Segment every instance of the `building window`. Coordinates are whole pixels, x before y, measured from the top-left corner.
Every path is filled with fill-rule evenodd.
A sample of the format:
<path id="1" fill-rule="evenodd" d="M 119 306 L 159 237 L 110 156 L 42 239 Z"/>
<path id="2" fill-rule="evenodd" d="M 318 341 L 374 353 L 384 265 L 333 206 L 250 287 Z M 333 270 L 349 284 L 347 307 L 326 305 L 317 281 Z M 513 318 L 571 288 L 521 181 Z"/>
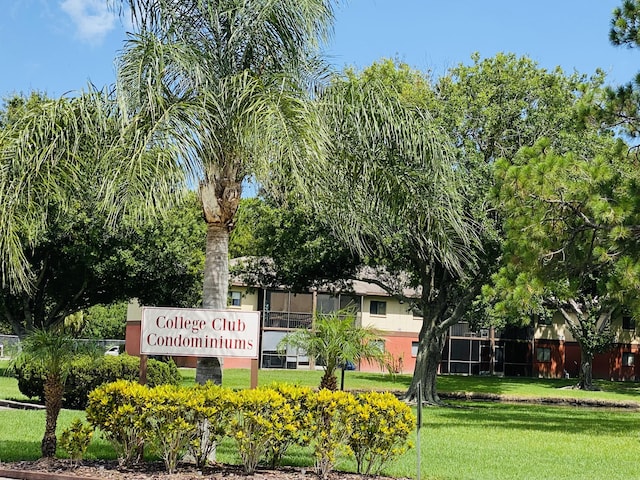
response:
<path id="1" fill-rule="evenodd" d="M 230 291 L 229 294 L 229 306 L 241 306 L 241 292 L 235 291 Z"/>
<path id="2" fill-rule="evenodd" d="M 538 347 L 536 353 L 536 357 L 538 362 L 550 362 L 551 360 L 551 348 L 547 347 Z"/>
<path id="3" fill-rule="evenodd" d="M 385 350 L 385 341 L 383 340 L 372 340 L 371 343 L 372 346 L 375 347 L 381 351 L 379 352 L 384 352 Z"/>
<path id="4" fill-rule="evenodd" d="M 411 355 L 414 357 L 416 357 L 418 353 L 419 343 L 420 342 L 414 341 L 411 346 Z"/>
<path id="5" fill-rule="evenodd" d="M 636 326 L 635 323 L 635 319 L 629 315 L 623 315 L 622 320 L 622 326 L 623 330 L 635 330 Z"/>
<path id="6" fill-rule="evenodd" d="M 630 352 L 623 352 L 622 357 L 622 365 L 625 367 L 631 367 L 635 366 L 635 354 Z"/>
<path id="7" fill-rule="evenodd" d="M 341 311 L 347 309 L 351 311 L 360 312 L 361 308 L 360 302 L 360 298 L 356 296 L 352 295 L 342 295 L 341 293 L 339 303 Z"/>
<path id="8" fill-rule="evenodd" d="M 372 300 L 370 303 L 370 314 L 375 315 L 386 315 L 386 302 L 384 301 L 376 301 Z"/>

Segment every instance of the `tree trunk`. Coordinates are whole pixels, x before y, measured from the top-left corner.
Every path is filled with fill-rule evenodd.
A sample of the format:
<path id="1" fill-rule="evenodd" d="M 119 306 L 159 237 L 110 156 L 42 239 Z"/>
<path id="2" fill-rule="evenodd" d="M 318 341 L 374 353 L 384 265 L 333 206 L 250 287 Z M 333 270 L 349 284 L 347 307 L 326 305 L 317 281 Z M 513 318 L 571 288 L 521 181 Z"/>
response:
<path id="1" fill-rule="evenodd" d="M 334 373 L 328 369 L 325 369 L 325 373 L 323 375 L 321 379 L 320 385 L 320 389 L 327 389 L 333 391 L 337 391 L 337 379 Z"/>
<path id="2" fill-rule="evenodd" d="M 228 227 L 208 222 L 205 255 L 205 266 L 203 288 L 203 308 L 223 310 L 227 308 L 228 284 L 228 255 L 229 233 Z M 209 381 L 218 384 L 222 384 L 223 359 L 216 357 L 198 358 L 196 370 L 196 383 L 203 384 Z"/>
<path id="3" fill-rule="evenodd" d="M 579 388 L 583 390 L 596 390 L 593 384 L 592 370 L 593 362 L 593 354 L 587 352 L 585 348 L 581 346 L 581 364 L 579 376 Z"/>
<path id="4" fill-rule="evenodd" d="M 428 320 L 423 318 L 423 324 L 420 332 L 418 352 L 414 373 L 411 384 L 405 396 L 406 399 L 417 399 L 417 386 L 419 381 L 422 384 L 423 402 L 433 405 L 441 405 L 442 403 L 437 392 L 437 374 L 442 355 L 442 350 L 444 343 L 445 335 L 434 319 Z"/>
<path id="5" fill-rule="evenodd" d="M 43 458 L 55 458 L 57 443 L 56 430 L 58 417 L 62 407 L 62 401 L 64 390 L 64 386 L 59 376 L 50 374 L 46 378 L 44 389 L 46 416 L 45 432 L 41 444 L 41 453 Z"/>
<path id="6" fill-rule="evenodd" d="M 580 299 L 581 300 L 571 299 L 567 302 L 573 310 L 573 314 L 561 306 L 559 308 L 569 329 L 578 343 L 581 351 L 581 361 L 578 388 L 585 390 L 599 390 L 593 383 L 593 359 L 595 354 L 609 350 L 613 343 L 614 337 L 609 328 L 614 309 L 607 305 L 606 299 L 599 299 L 599 301 Z"/>

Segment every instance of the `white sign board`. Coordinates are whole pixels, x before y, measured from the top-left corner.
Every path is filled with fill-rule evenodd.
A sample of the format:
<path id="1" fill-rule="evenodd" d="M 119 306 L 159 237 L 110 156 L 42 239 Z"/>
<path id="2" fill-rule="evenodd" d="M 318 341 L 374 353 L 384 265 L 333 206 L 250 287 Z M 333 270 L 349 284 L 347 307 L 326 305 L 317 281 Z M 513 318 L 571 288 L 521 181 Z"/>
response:
<path id="1" fill-rule="evenodd" d="M 141 327 L 141 355 L 170 355 L 181 356 L 258 358 L 258 348 L 260 313 L 256 311 L 244 311 L 151 307 L 143 307 Z"/>

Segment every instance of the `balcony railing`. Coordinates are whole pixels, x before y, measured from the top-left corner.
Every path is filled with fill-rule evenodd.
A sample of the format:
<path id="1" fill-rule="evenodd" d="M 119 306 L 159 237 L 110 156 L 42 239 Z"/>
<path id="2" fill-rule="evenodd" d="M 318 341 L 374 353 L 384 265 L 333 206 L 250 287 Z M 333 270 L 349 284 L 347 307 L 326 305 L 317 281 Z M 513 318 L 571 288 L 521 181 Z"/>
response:
<path id="1" fill-rule="evenodd" d="M 312 313 L 289 312 L 265 311 L 263 314 L 263 327 L 268 328 L 298 329 L 305 328 L 311 328 L 313 315 Z"/>
<path id="2" fill-rule="evenodd" d="M 449 336 L 454 337 L 476 337 L 483 338 L 488 337 L 489 333 L 487 329 L 483 329 L 478 332 L 474 331 L 469 328 L 469 324 L 465 322 L 461 322 L 451 326 L 449 332 Z"/>

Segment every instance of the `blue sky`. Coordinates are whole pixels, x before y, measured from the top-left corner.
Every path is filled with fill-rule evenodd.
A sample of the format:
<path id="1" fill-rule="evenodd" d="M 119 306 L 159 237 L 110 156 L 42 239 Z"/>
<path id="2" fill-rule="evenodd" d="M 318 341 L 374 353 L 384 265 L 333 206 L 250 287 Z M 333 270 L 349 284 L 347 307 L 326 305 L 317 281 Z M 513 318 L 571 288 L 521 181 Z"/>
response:
<path id="1" fill-rule="evenodd" d="M 509 52 L 530 57 L 542 67 L 551 69 L 558 65 L 568 73 L 575 71 L 591 75 L 598 66 L 607 72 L 608 83 L 617 84 L 627 82 L 640 68 L 640 50 L 612 47 L 607 39 L 611 12 L 623 0 L 459 0 L 455 2 L 422 0 L 352 0 L 337 7 L 334 37 L 324 50 L 338 69 L 346 65 L 363 68 L 380 58 L 397 58 L 437 77 L 459 63 L 469 64 L 472 52 L 478 51 L 483 59 L 499 52 Z M 104 8 L 105 0 L 0 0 L 0 98 L 36 90 L 55 96 L 85 88 L 90 81 L 98 86 L 114 83 L 114 58 L 122 45 L 127 27 Z"/>

